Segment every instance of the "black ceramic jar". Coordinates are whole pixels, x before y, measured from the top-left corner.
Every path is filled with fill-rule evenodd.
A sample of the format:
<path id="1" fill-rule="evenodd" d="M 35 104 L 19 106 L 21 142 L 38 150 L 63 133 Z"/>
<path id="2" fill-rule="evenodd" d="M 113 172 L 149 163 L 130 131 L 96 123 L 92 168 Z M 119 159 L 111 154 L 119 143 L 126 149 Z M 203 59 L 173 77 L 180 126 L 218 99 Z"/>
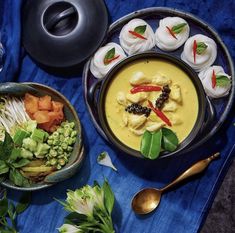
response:
<path id="1" fill-rule="evenodd" d="M 107 119 L 105 112 L 105 100 L 107 91 L 113 79 L 117 73 L 127 65 L 133 62 L 140 60 L 147 59 L 145 60 L 151 59 L 162 60 L 173 64 L 185 72 L 191 80 L 196 90 L 198 98 L 198 103 L 199 109 L 197 119 L 193 128 L 190 133 L 183 142 L 181 142 L 176 151 L 172 152 L 163 152 L 160 157 L 161 158 L 181 154 L 187 147 L 187 151 L 189 151 L 192 145 L 194 140 L 200 136 L 210 123 L 212 118 L 214 117 L 214 110 L 209 100 L 205 94 L 204 89 L 198 76 L 196 72 L 188 65 L 181 60 L 172 56 L 165 54 L 153 52 L 146 52 L 131 56 L 123 60 L 113 67 L 103 80 L 96 83 L 91 87 L 89 95 L 90 100 L 98 110 L 98 114 L 99 122 L 109 141 L 119 149 L 124 152 L 131 155 L 138 157 L 142 157 L 140 151 L 135 150 L 129 147 L 120 141 L 115 135 L 110 128 Z"/>

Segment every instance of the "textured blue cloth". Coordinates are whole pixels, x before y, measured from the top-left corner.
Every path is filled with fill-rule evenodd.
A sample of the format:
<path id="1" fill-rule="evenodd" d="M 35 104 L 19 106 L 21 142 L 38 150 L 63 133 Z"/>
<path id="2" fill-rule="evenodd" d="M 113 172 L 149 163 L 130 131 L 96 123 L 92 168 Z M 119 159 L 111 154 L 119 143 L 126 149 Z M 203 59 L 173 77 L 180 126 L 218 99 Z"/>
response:
<path id="1" fill-rule="evenodd" d="M 75 107 L 82 122 L 86 147 L 86 158 L 83 166 L 79 173 L 72 178 L 48 189 L 33 193 L 33 200 L 28 210 L 19 217 L 18 221 L 20 233 L 53 233 L 63 223 L 63 219 L 66 214 L 61 205 L 52 198 L 65 199 L 67 189 L 74 189 L 87 184 L 92 184 L 94 180 L 103 181 L 103 177 L 107 177 L 116 196 L 116 203 L 113 216 L 117 232 L 124 233 L 193 233 L 198 232 L 217 191 L 234 155 L 235 129 L 233 125 L 235 119 L 234 110 L 230 115 L 223 127 L 207 144 L 188 154 L 175 158 L 165 159 L 153 162 L 140 160 L 124 155 L 107 144 L 97 133 L 92 123 L 84 102 L 83 95 L 81 73 L 76 77 L 66 78 L 56 77 L 48 74 L 42 70 L 25 54 L 20 46 L 20 18 L 21 0 L 0 0 L 0 26 L 3 44 L 6 50 L 6 56 L 4 68 L 0 76 L 0 82 L 11 81 L 30 81 L 42 83 L 55 88 L 65 95 Z M 113 21 L 126 14 L 139 9 L 156 6 L 166 6 L 190 12 L 210 23 L 219 33 L 234 58 L 235 54 L 235 48 L 234 44 L 235 32 L 234 24 L 235 20 L 235 4 L 233 0 L 228 1 L 206 0 L 199 1 L 183 0 L 168 1 L 164 0 L 150 0 L 146 1 L 138 0 L 107 0 L 106 2 Z M 205 157 L 215 151 L 221 151 L 221 158 L 212 164 L 205 173 L 173 191 L 165 194 L 157 211 L 147 216 L 141 217 L 135 215 L 130 208 L 130 201 L 135 192 L 144 187 L 150 186 L 161 187 L 168 183 L 187 167 L 196 161 Z M 97 155 L 104 150 L 109 152 L 115 165 L 118 169 L 118 174 L 107 168 L 99 166 L 96 161 Z M 10 191 L 12 200 L 17 200 L 21 192 Z"/>

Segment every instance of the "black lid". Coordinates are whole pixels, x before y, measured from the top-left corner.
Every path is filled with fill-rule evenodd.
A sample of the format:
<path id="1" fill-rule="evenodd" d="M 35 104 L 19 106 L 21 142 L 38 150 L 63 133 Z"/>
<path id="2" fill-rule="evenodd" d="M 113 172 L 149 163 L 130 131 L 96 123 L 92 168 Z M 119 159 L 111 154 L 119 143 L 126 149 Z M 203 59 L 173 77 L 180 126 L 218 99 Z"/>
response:
<path id="1" fill-rule="evenodd" d="M 78 65 L 92 55 L 98 48 L 100 46 L 106 35 L 108 27 L 108 14 L 107 9 L 103 0 L 71 0 L 67 1 L 59 0 L 28 0 L 25 5 L 23 13 L 23 44 L 26 50 L 30 55 L 34 59 L 42 65 L 57 68 L 66 68 Z"/>

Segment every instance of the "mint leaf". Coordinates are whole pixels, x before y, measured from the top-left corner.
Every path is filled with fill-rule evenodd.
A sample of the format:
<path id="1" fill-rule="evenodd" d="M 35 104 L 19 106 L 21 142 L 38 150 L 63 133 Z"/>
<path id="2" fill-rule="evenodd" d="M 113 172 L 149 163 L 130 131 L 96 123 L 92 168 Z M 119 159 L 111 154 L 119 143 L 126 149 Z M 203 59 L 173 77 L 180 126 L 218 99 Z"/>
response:
<path id="1" fill-rule="evenodd" d="M 141 26 L 137 26 L 134 30 L 134 32 L 139 33 L 137 34 L 143 35 L 145 33 L 147 25 L 143 25 Z"/>
<path id="2" fill-rule="evenodd" d="M 208 46 L 203 42 L 198 42 L 197 45 L 196 53 L 199 55 L 200 55 L 204 53 Z"/>
<path id="3" fill-rule="evenodd" d="M 181 23 L 179 24 L 178 24 L 174 26 L 171 28 L 172 32 L 176 33 L 174 34 L 179 34 L 184 28 L 187 24 L 188 23 Z"/>
<path id="4" fill-rule="evenodd" d="M 230 84 L 230 80 L 227 76 L 223 75 L 216 75 L 216 86 L 223 87 L 229 86 Z"/>

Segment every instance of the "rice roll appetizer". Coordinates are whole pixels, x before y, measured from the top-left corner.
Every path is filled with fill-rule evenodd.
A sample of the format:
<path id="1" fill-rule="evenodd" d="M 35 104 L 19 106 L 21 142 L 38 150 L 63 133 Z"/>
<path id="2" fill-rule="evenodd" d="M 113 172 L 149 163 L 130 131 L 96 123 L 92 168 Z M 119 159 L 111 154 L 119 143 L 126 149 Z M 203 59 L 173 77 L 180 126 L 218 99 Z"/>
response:
<path id="1" fill-rule="evenodd" d="M 204 87 L 205 91 L 207 95 L 213 98 L 220 98 L 228 95 L 231 88 L 231 76 L 225 73 L 224 69 L 220 66 L 213 66 L 208 68 L 207 68 L 200 72 L 199 75 L 200 80 L 201 80 Z"/>
<path id="2" fill-rule="evenodd" d="M 153 30 L 147 22 L 141 19 L 136 18 L 132 20 L 122 28 L 119 38 L 120 42 L 120 44 L 124 50 L 128 55 L 130 55 L 150 50 L 155 46 L 155 39 Z"/>
<path id="3" fill-rule="evenodd" d="M 178 17 L 167 17 L 160 20 L 159 25 L 155 33 L 156 42 L 157 48 L 158 46 L 161 50 L 168 51 L 173 51 L 177 49 L 184 44 L 187 39 L 188 39 L 190 30 L 188 23 L 182 18 Z"/>
<path id="4" fill-rule="evenodd" d="M 108 73 L 111 68 L 121 60 L 125 58 L 126 56 L 123 50 L 120 45 L 111 42 L 111 43 L 106 44 L 105 46 L 100 48 L 95 54 L 91 61 L 90 68 L 91 73 L 97 78 L 102 78 Z"/>
<path id="5" fill-rule="evenodd" d="M 217 46 L 214 40 L 206 36 L 201 34 L 197 34 L 189 38 L 186 42 L 184 46 L 184 49 L 181 55 L 181 59 L 190 65 L 195 71 L 199 72 L 206 68 L 210 67 L 214 62 L 217 56 Z"/>

